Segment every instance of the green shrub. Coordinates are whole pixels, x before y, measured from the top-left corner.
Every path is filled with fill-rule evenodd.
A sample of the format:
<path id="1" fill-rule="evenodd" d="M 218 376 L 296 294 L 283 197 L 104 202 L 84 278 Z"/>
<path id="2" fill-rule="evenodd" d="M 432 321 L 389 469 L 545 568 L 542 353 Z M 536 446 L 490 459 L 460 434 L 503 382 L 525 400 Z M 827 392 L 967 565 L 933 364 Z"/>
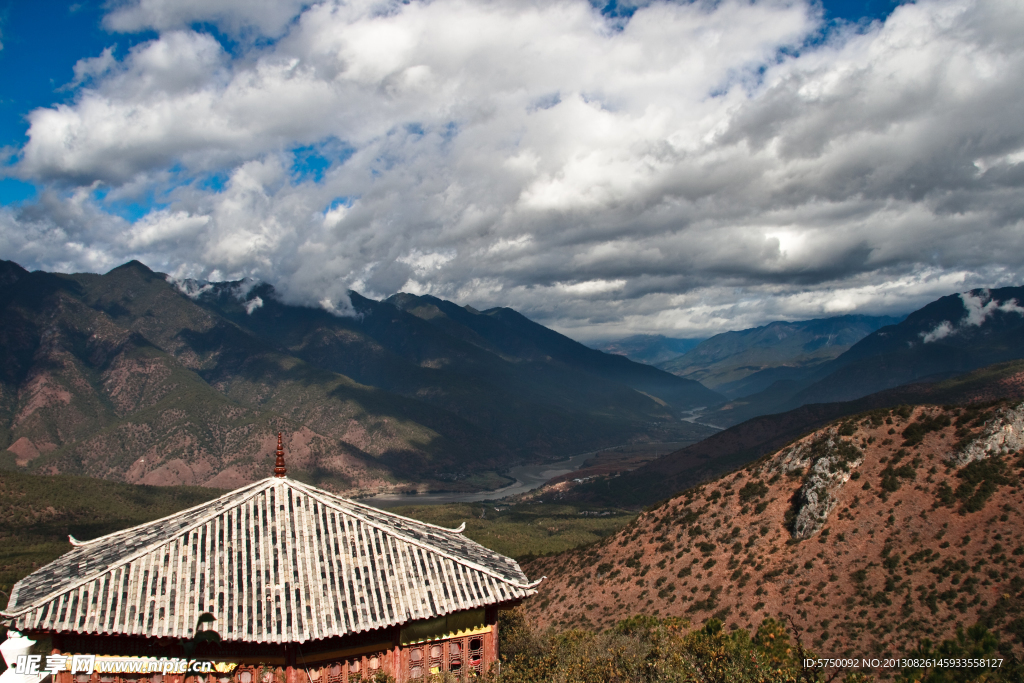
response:
<path id="1" fill-rule="evenodd" d="M 890 463 L 881 473 L 881 487 L 884 491 L 893 492 L 897 491 L 900 487 L 901 483 L 900 479 L 908 479 L 913 480 L 916 476 L 915 470 L 909 465 L 904 465 L 899 467 L 895 467 Z"/>
<path id="2" fill-rule="evenodd" d="M 950 417 L 944 414 L 935 416 L 922 416 L 916 421 L 911 424 L 901 433 L 905 440 L 902 446 L 913 446 L 922 442 L 925 435 L 931 432 L 938 431 L 951 425 Z"/>
<path id="3" fill-rule="evenodd" d="M 963 480 L 955 492 L 956 498 L 962 501 L 961 513 L 974 512 L 981 510 L 990 497 L 994 494 L 1000 485 L 1013 483 L 1016 479 L 1009 474 L 1007 466 L 1001 457 L 991 457 L 983 460 L 973 461 L 961 469 L 957 476 Z"/>
<path id="4" fill-rule="evenodd" d="M 745 485 L 739 489 L 738 495 L 741 502 L 745 503 L 749 502 L 755 498 L 760 498 L 766 495 L 769 491 L 769 487 L 761 480 L 749 481 Z"/>
<path id="5" fill-rule="evenodd" d="M 814 672 L 801 671 L 798 655 L 783 624 L 772 619 L 763 620 L 754 636 L 733 624 L 726 630 L 719 618 L 708 619 L 700 628 L 690 629 L 688 620 L 638 615 L 622 621 L 603 633 L 577 629 L 539 634 L 531 630 L 519 609 L 501 613 L 499 629 L 501 667 L 490 672 L 484 679 L 496 683 L 602 683 L 610 681 L 630 681 L 636 683 L 664 683 L 679 681 L 699 681 L 709 683 L 812 683 L 820 679 Z"/>

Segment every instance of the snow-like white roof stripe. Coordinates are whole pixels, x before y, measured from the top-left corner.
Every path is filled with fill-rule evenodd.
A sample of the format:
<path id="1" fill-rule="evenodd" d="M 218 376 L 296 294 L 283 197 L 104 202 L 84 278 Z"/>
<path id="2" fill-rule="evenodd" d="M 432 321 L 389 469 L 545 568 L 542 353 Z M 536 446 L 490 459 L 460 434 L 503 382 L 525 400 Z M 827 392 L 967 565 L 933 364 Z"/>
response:
<path id="1" fill-rule="evenodd" d="M 268 478 L 174 515 L 84 543 L 16 584 L 5 615 L 16 629 L 164 637 L 189 637 L 201 612 L 210 611 L 217 617 L 216 629 L 224 640 L 255 642 L 300 642 L 350 634 L 522 598 L 536 592 L 516 562 L 467 539 L 461 533 L 374 509 L 287 478 Z"/>

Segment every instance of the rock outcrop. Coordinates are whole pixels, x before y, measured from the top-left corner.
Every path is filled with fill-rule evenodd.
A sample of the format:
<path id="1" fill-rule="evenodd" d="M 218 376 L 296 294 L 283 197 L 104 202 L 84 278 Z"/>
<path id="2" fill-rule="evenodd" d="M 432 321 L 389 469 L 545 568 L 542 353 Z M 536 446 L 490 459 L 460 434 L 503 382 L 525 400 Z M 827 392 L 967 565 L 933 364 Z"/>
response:
<path id="1" fill-rule="evenodd" d="M 964 466 L 971 462 L 985 459 L 993 455 L 999 455 L 1019 450 L 1024 447 L 1024 402 L 1014 407 L 1001 409 L 996 417 L 985 424 L 982 435 L 973 441 L 960 451 L 951 455 L 950 460 L 957 466 Z"/>
<path id="2" fill-rule="evenodd" d="M 863 452 L 850 442 L 841 438 L 838 428 L 834 427 L 818 433 L 811 439 L 802 441 L 782 451 L 773 469 L 782 473 L 789 473 L 808 468 L 808 472 L 803 484 L 797 494 L 797 510 L 792 529 L 793 538 L 807 539 L 820 531 L 837 505 L 839 491 L 850 478 L 852 471 L 863 463 Z"/>

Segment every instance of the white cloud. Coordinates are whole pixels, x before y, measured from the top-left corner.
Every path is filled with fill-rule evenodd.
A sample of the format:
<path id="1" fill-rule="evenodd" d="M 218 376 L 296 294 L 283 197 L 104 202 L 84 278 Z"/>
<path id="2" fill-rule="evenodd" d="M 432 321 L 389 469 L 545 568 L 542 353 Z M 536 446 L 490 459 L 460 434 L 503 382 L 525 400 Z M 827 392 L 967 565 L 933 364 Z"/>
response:
<path id="1" fill-rule="evenodd" d="M 133 256 L 182 278 L 253 277 L 274 283 L 286 299 L 346 311 L 348 286 L 381 297 L 403 288 L 485 306 L 508 305 L 580 337 L 646 331 L 684 336 L 763 322 L 852 312 L 903 312 L 952 291 L 1020 282 L 1024 261 L 1024 211 L 1019 150 L 1024 149 L 1023 6 L 1010 0 L 927 0 L 898 7 L 884 23 L 841 30 L 808 47 L 822 23 L 815 6 L 796 1 L 641 4 L 630 19 L 606 19 L 585 1 L 491 3 L 482 1 L 287 3 L 139 0 L 116 5 L 104 22 L 113 31 L 159 30 L 159 38 L 137 45 L 121 62 L 101 57 L 79 62 L 75 101 L 31 113 L 29 135 L 16 170 L 22 177 L 53 187 L 39 205 L 0 217 L 0 246 L 29 265 L 97 269 Z M 129 225 L 112 214 L 114 204 L 157 195 L 163 207 Z M 192 29 L 200 21 L 246 38 L 229 53 L 211 36 Z M 309 152 L 320 156 L 316 172 L 301 159 Z M 82 215 L 70 232 L 60 215 Z"/>
<path id="2" fill-rule="evenodd" d="M 963 293 L 959 296 L 963 302 L 966 311 L 966 315 L 960 323 L 964 326 L 981 326 L 984 322 L 993 312 L 999 308 L 999 302 L 989 299 L 988 291 L 983 291 L 981 296 L 976 296 L 972 293 Z"/>
<path id="3" fill-rule="evenodd" d="M 178 289 L 184 295 L 194 300 L 198 299 L 204 294 L 208 293 L 214 289 L 214 285 L 210 283 L 189 278 L 181 279 L 174 278 L 173 276 L 168 276 L 167 281 Z"/>
<path id="4" fill-rule="evenodd" d="M 440 270 L 444 265 L 456 258 L 457 251 L 425 253 L 415 248 L 411 253 L 401 256 L 396 259 L 399 263 L 403 263 L 411 266 L 416 275 L 422 277 L 434 271 Z"/>
<path id="5" fill-rule="evenodd" d="M 981 327 L 987 319 L 997 312 L 1014 313 L 1024 316 L 1024 310 L 1014 298 L 1001 302 L 992 298 L 988 290 L 983 288 L 979 293 L 967 292 L 959 294 L 965 310 L 965 314 L 955 326 L 949 321 L 943 321 L 932 330 L 926 333 L 921 333 L 923 343 L 929 343 L 958 333 L 969 327 Z"/>
<path id="6" fill-rule="evenodd" d="M 1000 306 L 1000 310 L 1007 313 L 1015 313 L 1024 317 L 1024 308 L 1019 305 L 1016 299 L 1011 299 Z"/>
<path id="7" fill-rule="evenodd" d="M 262 307 L 264 303 L 262 297 L 257 296 L 249 300 L 244 302 L 244 306 L 248 315 L 250 315 L 257 309 Z"/>
<path id="8" fill-rule="evenodd" d="M 148 29 L 163 31 L 171 29 L 187 28 L 196 23 L 205 22 L 219 25 L 222 29 L 235 34 L 248 31 L 254 31 L 271 36 L 279 35 L 288 25 L 301 8 L 309 4 L 303 0 L 129 0 L 114 3 L 112 11 L 105 16 L 103 23 L 108 30 L 123 32 L 136 32 Z"/>
<path id="9" fill-rule="evenodd" d="M 626 285 L 626 280 L 621 279 L 611 281 L 607 280 L 591 280 L 583 282 L 573 283 L 556 283 L 555 288 L 567 294 L 582 296 L 599 295 L 622 290 Z"/>
<path id="10" fill-rule="evenodd" d="M 948 321 L 945 320 L 937 325 L 935 329 L 927 333 L 922 333 L 921 337 L 924 343 L 929 343 L 943 339 L 953 334 L 955 330 L 952 324 Z"/>
<path id="11" fill-rule="evenodd" d="M 1013 313 L 1024 315 L 1024 308 L 1020 307 L 1014 298 L 1001 303 L 991 298 L 988 290 L 983 290 L 978 296 L 972 292 L 962 293 L 960 296 L 967 314 L 961 321 L 961 326 L 980 326 L 992 315 L 996 312 Z"/>
<path id="12" fill-rule="evenodd" d="M 132 225 L 126 240 L 128 246 L 135 249 L 151 247 L 168 242 L 177 242 L 194 238 L 210 221 L 212 217 L 205 215 L 195 216 L 183 211 L 170 212 L 166 211 L 154 211 L 141 218 Z"/>
<path id="13" fill-rule="evenodd" d="M 81 59 L 74 65 L 73 70 L 75 75 L 70 87 L 75 87 L 91 78 L 96 78 L 104 75 L 109 72 L 116 66 L 117 62 L 113 54 L 114 47 L 106 47 L 99 57 Z"/>
<path id="14" fill-rule="evenodd" d="M 319 303 L 322 308 L 332 314 L 339 317 L 360 317 L 351 304 L 351 300 L 346 296 L 335 300 L 328 298 L 321 299 Z M 247 308 L 247 311 L 251 314 L 252 311 Z"/>

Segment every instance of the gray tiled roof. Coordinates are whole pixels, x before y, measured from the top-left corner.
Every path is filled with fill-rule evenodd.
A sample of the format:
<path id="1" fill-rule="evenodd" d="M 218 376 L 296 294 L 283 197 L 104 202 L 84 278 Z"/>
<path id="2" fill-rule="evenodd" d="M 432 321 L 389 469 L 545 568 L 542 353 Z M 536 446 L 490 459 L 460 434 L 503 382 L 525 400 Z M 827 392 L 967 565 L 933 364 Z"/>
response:
<path id="1" fill-rule="evenodd" d="M 15 629 L 163 637 L 190 637 L 199 614 L 210 610 L 217 618 L 216 629 L 224 640 L 256 642 L 300 642 L 354 633 L 531 596 L 536 591 L 516 562 L 463 537 L 461 533 L 384 512 L 286 478 L 268 478 L 176 515 L 86 542 L 15 584 L 5 616 Z"/>

